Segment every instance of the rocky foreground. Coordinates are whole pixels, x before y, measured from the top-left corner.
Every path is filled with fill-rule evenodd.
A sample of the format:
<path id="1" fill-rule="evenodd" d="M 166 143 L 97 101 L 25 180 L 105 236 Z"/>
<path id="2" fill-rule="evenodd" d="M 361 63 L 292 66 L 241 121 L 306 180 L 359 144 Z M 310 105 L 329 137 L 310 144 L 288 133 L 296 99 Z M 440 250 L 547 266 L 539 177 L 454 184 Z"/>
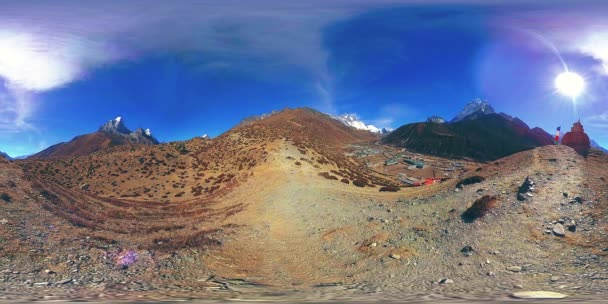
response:
<path id="1" fill-rule="evenodd" d="M 85 299 L 109 301 L 128 299 L 197 299 L 201 301 L 247 299 L 296 301 L 352 300 L 373 301 L 436 301 L 505 300 L 538 296 L 530 291 L 552 292 L 540 297 L 566 297 L 570 301 L 605 299 L 608 274 L 605 206 L 608 200 L 606 186 L 605 155 L 593 154 L 586 160 L 569 147 L 549 146 L 521 153 L 481 166 L 465 177 L 482 177 L 480 182 L 457 187 L 455 180 L 425 188 L 412 188 L 386 194 L 373 189 L 360 189 L 319 178 L 313 166 L 293 164 L 300 156 L 298 150 L 285 145 L 280 154 L 272 154 L 257 176 L 225 197 L 226 201 L 246 202 L 245 210 L 219 221 L 224 228 L 205 235 L 214 243 L 173 249 L 144 247 L 136 242 L 113 241 L 92 237 L 96 231 L 73 225 L 40 207 L 47 199 L 14 163 L 2 163 L 0 173 L 1 208 L 0 213 L 0 301 L 52 299 Z"/>

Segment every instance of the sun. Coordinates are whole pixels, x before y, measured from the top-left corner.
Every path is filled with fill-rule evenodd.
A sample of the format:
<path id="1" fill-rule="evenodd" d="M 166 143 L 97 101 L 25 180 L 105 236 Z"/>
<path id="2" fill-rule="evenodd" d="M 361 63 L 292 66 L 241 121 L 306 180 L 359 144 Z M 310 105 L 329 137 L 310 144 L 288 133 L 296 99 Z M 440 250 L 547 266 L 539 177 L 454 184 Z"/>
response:
<path id="1" fill-rule="evenodd" d="M 576 73 L 572 72 L 563 72 L 556 77 L 555 82 L 555 86 L 560 93 L 571 98 L 575 98 L 581 95 L 585 88 L 585 81 L 581 76 Z"/>

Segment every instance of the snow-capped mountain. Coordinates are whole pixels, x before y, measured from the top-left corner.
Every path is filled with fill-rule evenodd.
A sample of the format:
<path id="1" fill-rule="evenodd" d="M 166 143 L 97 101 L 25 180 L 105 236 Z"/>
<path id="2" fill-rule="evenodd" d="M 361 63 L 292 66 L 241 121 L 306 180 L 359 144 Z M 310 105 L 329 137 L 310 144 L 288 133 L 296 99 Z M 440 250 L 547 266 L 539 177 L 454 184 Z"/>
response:
<path id="1" fill-rule="evenodd" d="M 153 137 L 150 129 L 145 129 L 139 128 L 134 131 L 132 131 L 125 126 L 123 117 L 118 117 L 107 122 L 99 128 L 99 131 L 116 135 L 120 135 L 129 138 L 131 142 L 137 143 L 150 144 L 157 144 L 158 140 Z"/>
<path id="2" fill-rule="evenodd" d="M 356 114 L 344 114 L 337 116 L 331 116 L 332 118 L 337 120 L 348 126 L 358 129 L 362 130 L 366 130 L 375 133 L 381 134 L 385 134 L 389 133 L 393 130 L 389 128 L 383 128 L 381 129 L 373 125 L 368 125 L 363 122 L 359 118 Z"/>
<path id="3" fill-rule="evenodd" d="M 99 131 L 106 132 L 115 133 L 126 134 L 130 134 L 131 132 L 124 124 L 123 118 L 119 116 L 119 117 L 109 121 L 100 127 Z"/>
<path id="4" fill-rule="evenodd" d="M 453 123 L 467 119 L 476 119 L 484 115 L 496 113 L 490 104 L 486 101 L 482 100 L 478 98 L 466 104 L 462 111 L 455 117 L 449 122 Z"/>
<path id="5" fill-rule="evenodd" d="M 592 139 L 590 144 L 592 148 L 595 148 L 607 153 L 608 153 L 608 150 L 598 144 L 598 143 L 593 140 Z"/>
<path id="6" fill-rule="evenodd" d="M 372 125 L 367 125 L 359 119 L 357 115 L 355 114 L 342 114 L 344 115 L 336 116 L 332 116 L 332 118 L 337 120 L 348 126 L 352 127 L 357 129 L 370 131 L 376 133 L 380 133 L 381 131 L 382 130 Z"/>
<path id="7" fill-rule="evenodd" d="M 446 120 L 443 118 L 439 116 L 432 116 L 428 118 L 427 117 L 427 122 L 432 123 L 436 123 L 441 124 L 446 123 Z"/>

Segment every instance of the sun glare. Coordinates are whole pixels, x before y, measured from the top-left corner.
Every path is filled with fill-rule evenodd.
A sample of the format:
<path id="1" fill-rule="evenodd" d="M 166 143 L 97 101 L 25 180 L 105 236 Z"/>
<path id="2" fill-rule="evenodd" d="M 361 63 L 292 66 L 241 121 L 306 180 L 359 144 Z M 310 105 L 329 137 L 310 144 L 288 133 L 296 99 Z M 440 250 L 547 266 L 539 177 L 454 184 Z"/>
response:
<path id="1" fill-rule="evenodd" d="M 560 93 L 571 98 L 575 98 L 581 95 L 585 88 L 585 82 L 583 78 L 579 75 L 573 72 L 563 72 L 556 77 L 555 82 L 555 86 Z"/>

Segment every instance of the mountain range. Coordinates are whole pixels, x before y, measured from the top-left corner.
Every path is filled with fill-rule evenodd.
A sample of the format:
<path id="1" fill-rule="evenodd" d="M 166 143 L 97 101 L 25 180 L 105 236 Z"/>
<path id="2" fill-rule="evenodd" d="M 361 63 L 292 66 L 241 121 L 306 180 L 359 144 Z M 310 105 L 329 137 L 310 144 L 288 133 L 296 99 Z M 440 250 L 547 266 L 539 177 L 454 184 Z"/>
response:
<path id="1" fill-rule="evenodd" d="M 460 158 L 467 157 L 484 161 L 493 160 L 536 147 L 552 144 L 553 141 L 550 134 L 539 128 L 531 128 L 521 120 L 502 113 L 497 114 L 487 102 L 477 99 L 467 104 L 461 112 L 448 123 L 421 122 L 404 125 L 385 137 L 383 143 L 401 147 L 417 152 L 453 158 Z"/>
<path id="2" fill-rule="evenodd" d="M 475 99 L 465 105 L 463 109 L 449 122 L 439 116 L 432 116 L 425 122 L 407 124 L 395 130 L 378 127 L 366 124 L 355 114 L 332 115 L 322 114 L 327 118 L 334 120 L 345 126 L 383 136 L 382 143 L 402 147 L 418 152 L 447 157 L 459 158 L 467 157 L 479 160 L 492 160 L 518 152 L 553 143 L 552 136 L 540 128 L 531 128 L 519 118 L 502 113 L 497 113 L 489 103 L 480 99 Z M 32 159 L 51 158 L 60 158 L 85 155 L 111 147 L 123 145 L 154 145 L 160 143 L 152 135 L 149 129 L 137 129 L 133 131 L 127 128 L 122 117 L 118 117 L 105 123 L 95 132 L 78 136 L 68 142 L 57 144 L 28 157 Z M 284 111 L 246 117 L 236 127 L 241 127 L 273 116 Z M 607 151 L 592 141 L 592 146 L 605 152 Z"/>
<path id="3" fill-rule="evenodd" d="M 134 144 L 153 145 L 159 143 L 157 139 L 153 137 L 150 130 L 139 128 L 134 131 L 132 131 L 125 126 L 123 117 L 118 117 L 107 122 L 100 127 L 97 132 L 77 136 L 70 141 L 54 145 L 44 150 L 29 157 L 30 159 L 51 158 L 57 158 L 79 156 L 85 155 L 114 146 L 129 144 Z"/>
<path id="4" fill-rule="evenodd" d="M 386 134 L 390 133 L 393 129 L 387 128 L 379 128 L 373 125 L 368 125 L 363 122 L 356 114 L 344 114 L 337 116 L 330 116 L 334 119 L 339 121 L 348 126 L 361 130 L 366 130 L 375 133 L 382 134 Z"/>
<path id="5" fill-rule="evenodd" d="M 13 160 L 13 158 L 12 158 L 7 154 L 1 151 L 0 152 L 0 157 L 2 157 L 9 160 Z"/>

